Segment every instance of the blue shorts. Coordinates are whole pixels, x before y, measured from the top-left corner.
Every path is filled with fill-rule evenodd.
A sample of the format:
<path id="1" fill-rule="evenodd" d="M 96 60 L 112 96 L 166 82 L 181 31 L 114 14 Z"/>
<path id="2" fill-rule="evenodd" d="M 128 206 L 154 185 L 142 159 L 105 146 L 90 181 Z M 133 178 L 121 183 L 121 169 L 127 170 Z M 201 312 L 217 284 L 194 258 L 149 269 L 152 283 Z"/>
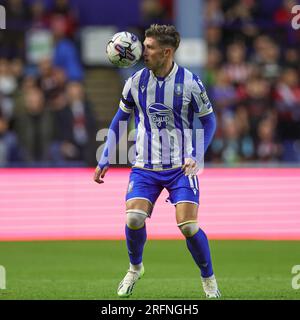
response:
<path id="1" fill-rule="evenodd" d="M 185 176 L 181 167 L 179 168 L 161 171 L 154 171 L 137 168 L 132 168 L 129 181 L 126 197 L 126 201 L 133 199 L 144 199 L 149 201 L 153 206 L 162 191 L 165 187 L 169 193 L 168 201 L 175 205 L 181 202 L 189 202 L 199 205 L 199 185 L 197 176 Z"/>

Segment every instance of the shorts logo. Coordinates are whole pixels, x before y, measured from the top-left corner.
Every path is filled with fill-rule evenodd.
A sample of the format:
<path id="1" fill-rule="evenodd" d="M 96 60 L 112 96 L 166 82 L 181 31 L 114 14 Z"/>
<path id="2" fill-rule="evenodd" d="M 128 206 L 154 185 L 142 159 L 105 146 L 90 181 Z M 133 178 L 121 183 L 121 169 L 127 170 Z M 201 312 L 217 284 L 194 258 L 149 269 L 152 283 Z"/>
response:
<path id="1" fill-rule="evenodd" d="M 197 193 L 198 188 L 198 184 L 196 176 L 193 176 L 189 175 L 188 178 L 190 186 L 193 191 L 194 195 L 198 194 Z"/>
<path id="2" fill-rule="evenodd" d="M 128 185 L 127 193 L 128 193 L 132 192 L 134 183 L 134 181 L 130 181 Z"/>
<path id="3" fill-rule="evenodd" d="M 171 117 L 170 113 L 171 111 L 171 109 L 167 106 L 161 103 L 152 103 L 148 108 L 148 113 L 153 123 L 159 128 L 166 128 Z"/>
<path id="4" fill-rule="evenodd" d="M 175 83 L 174 87 L 174 91 L 175 95 L 180 96 L 183 94 L 183 84 L 181 83 Z"/>

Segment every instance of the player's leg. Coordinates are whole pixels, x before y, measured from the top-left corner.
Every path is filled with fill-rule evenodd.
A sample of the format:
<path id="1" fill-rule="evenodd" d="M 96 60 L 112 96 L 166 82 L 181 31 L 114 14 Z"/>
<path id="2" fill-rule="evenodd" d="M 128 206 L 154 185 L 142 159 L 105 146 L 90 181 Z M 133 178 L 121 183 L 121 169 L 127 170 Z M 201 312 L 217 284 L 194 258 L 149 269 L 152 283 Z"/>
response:
<path id="1" fill-rule="evenodd" d="M 220 292 L 219 292 L 216 280 L 214 276 L 211 257 L 209 245 L 207 237 L 203 230 L 198 226 L 197 218 L 198 208 L 197 204 L 188 202 L 181 202 L 176 205 L 176 216 L 177 224 L 186 239 L 187 246 L 194 260 L 200 269 L 201 273 L 203 287 L 207 297 L 210 298 L 215 298 L 220 297 Z"/>
<path id="2" fill-rule="evenodd" d="M 200 268 L 202 277 L 209 277 L 213 275 L 213 271 L 211 258 L 209 246 L 207 238 L 203 230 L 199 228 L 197 220 L 197 216 L 198 208 L 196 204 L 185 202 L 176 204 L 176 218 L 177 224 L 182 233 L 186 239 L 187 246 L 199 268 Z"/>
<path id="3" fill-rule="evenodd" d="M 126 241 L 130 263 L 130 270 L 135 271 L 140 271 L 142 268 L 142 259 L 143 251 L 147 236 L 146 231 L 146 226 L 145 222 L 146 218 L 150 216 L 152 211 L 152 205 L 149 201 L 142 199 L 133 199 L 126 202 L 126 225 L 125 227 Z"/>
<path id="4" fill-rule="evenodd" d="M 144 272 L 144 267 L 142 261 L 143 251 L 147 236 L 146 235 L 146 229 L 145 222 L 146 218 L 150 215 L 152 210 L 152 206 L 149 201 L 141 199 L 133 199 L 126 202 L 126 224 L 125 228 L 126 240 L 127 247 L 130 263 L 129 269 L 123 279 L 120 283 L 118 287 L 118 295 L 121 297 L 129 297 L 132 293 L 134 286 L 139 279 L 143 276 Z"/>
<path id="5" fill-rule="evenodd" d="M 176 175 L 167 186 L 166 186 L 170 194 L 169 199 L 172 204 L 176 205 L 176 217 L 178 226 L 186 239 L 187 246 L 194 260 L 200 269 L 201 271 L 201 276 L 203 287 L 207 297 L 218 297 L 220 296 L 215 278 L 214 279 L 210 250 L 208 240 L 203 230 L 199 228 L 197 221 L 199 198 L 199 182 L 197 176 L 185 176 L 183 171 L 175 173 Z"/>
<path id="6" fill-rule="evenodd" d="M 126 222 L 125 231 L 128 254 L 130 262 L 129 270 L 124 278 L 121 282 L 118 288 L 118 295 L 121 297 L 127 297 L 131 295 L 135 284 L 138 279 L 140 279 L 144 272 L 144 267 L 142 261 L 144 246 L 147 238 L 145 221 L 147 217 L 150 217 L 155 202 L 160 193 L 162 188 L 158 187 L 152 183 L 151 177 L 151 173 L 144 170 L 134 168 L 131 173 L 126 198 Z"/>

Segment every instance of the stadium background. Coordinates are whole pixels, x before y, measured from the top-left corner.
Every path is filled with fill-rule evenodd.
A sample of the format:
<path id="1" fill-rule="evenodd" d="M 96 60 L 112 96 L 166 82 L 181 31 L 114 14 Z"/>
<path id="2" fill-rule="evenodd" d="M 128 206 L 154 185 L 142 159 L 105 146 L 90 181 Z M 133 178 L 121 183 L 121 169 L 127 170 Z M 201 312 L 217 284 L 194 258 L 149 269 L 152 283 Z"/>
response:
<path id="1" fill-rule="evenodd" d="M 206 156 L 206 168 L 200 177 L 201 195 L 199 222 L 210 238 L 218 260 L 217 265 L 223 287 L 230 286 L 232 256 L 248 277 L 239 283 L 239 290 L 230 292 L 229 298 L 249 298 L 249 294 L 242 287 L 245 280 L 250 287 L 262 274 L 267 274 L 270 287 L 260 295 L 252 294 L 254 298 L 299 298 L 299 292 L 291 289 L 291 267 L 300 263 L 298 246 L 300 238 L 300 51 L 300 32 L 291 28 L 291 8 L 298 2 L 290 0 L 239 1 L 229 0 L 195 1 L 163 0 L 109 1 L 56 0 L 34 1 L 9 0 L 0 2 L 6 8 L 6 30 L 0 30 L 0 239 L 0 264 L 14 273 L 7 291 L 7 298 L 39 298 L 97 297 L 96 281 L 85 296 L 73 295 L 71 285 L 67 294 L 63 289 L 67 281 L 60 282 L 60 292 L 52 283 L 50 293 L 46 289 L 48 282 L 43 278 L 33 286 L 26 284 L 26 291 L 21 291 L 28 273 L 44 274 L 43 264 L 33 266 L 32 262 L 40 257 L 52 259 L 54 269 L 73 270 L 74 277 L 78 276 L 76 266 L 83 268 L 74 257 L 84 255 L 86 250 L 97 256 L 97 250 L 104 252 L 94 265 L 101 268 L 101 261 L 115 261 L 108 248 L 119 248 L 121 269 L 107 276 L 116 282 L 127 262 L 124 241 L 103 241 L 124 239 L 124 200 L 129 169 L 126 165 L 111 167 L 104 184 L 99 186 L 92 181 L 97 149 L 101 143 L 96 140 L 97 129 L 107 128 L 118 107 L 119 98 L 125 79 L 138 68 L 142 67 L 142 61 L 134 68 L 119 70 L 110 66 L 105 57 L 105 45 L 110 36 L 120 30 L 133 31 L 142 41 L 144 30 L 152 23 L 175 23 L 182 35 L 182 49 L 177 56 L 178 62 L 200 75 L 206 87 L 218 119 L 217 132 Z M 160 197 L 148 227 L 148 239 L 173 239 L 152 252 L 163 257 L 169 246 L 181 246 L 174 240 L 183 239 L 176 226 L 172 207 L 164 202 L 165 194 Z M 115 297 L 104 283 L 100 298 Z M 140 297 L 160 298 L 152 293 L 140 291 Z M 53 280 L 53 269 L 49 266 L 45 278 Z M 59 248 L 65 248 L 68 259 L 64 260 Z M 49 243 L 36 240 L 73 240 Z M 21 260 L 27 273 L 17 268 Z M 191 297 L 196 299 L 199 295 L 194 287 Z M 104 240 L 81 243 L 74 240 Z M 178 297 L 172 292 L 161 297 Z M 22 256 L 23 248 L 28 248 L 28 255 Z M 243 252 L 248 250 L 250 256 L 244 257 Z M 245 240 L 265 240 L 253 243 Z M 96 277 L 96 271 L 90 271 L 91 276 Z M 165 282 L 166 293 L 170 286 Z M 62 262 L 57 264 L 58 256 Z"/>

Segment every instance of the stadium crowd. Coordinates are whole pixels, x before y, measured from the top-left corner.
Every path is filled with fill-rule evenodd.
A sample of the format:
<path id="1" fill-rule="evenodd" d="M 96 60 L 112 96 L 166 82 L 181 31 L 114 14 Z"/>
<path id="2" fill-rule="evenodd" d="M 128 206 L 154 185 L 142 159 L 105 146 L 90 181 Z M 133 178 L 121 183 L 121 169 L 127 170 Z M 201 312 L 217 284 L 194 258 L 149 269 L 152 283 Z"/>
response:
<path id="1" fill-rule="evenodd" d="M 203 13 L 207 46 L 207 61 L 201 76 L 218 117 L 218 128 L 213 142 L 207 154 L 207 160 L 213 163 L 232 165 L 248 162 L 300 162 L 300 32 L 291 28 L 291 7 L 297 4 L 295 0 L 266 0 L 262 1 L 244 0 L 205 0 L 205 9 Z M 84 69 L 80 59 L 76 34 L 80 27 L 75 8 L 71 7 L 68 0 L 55 0 L 53 6 L 44 6 L 43 1 L 31 1 L 30 6 L 21 0 L 4 1 L 7 12 L 7 30 L 0 33 L 0 167 L 11 166 L 94 166 L 95 162 L 97 126 L 93 112 L 93 106 L 86 97 L 84 83 Z M 28 61 L 28 40 L 24 30 L 37 30 L 44 29 L 50 30 L 53 40 L 53 54 L 40 59 L 36 62 Z M 174 9 L 170 0 L 142 0 L 141 12 L 145 25 L 153 22 L 166 23 L 173 23 Z"/>
<path id="2" fill-rule="evenodd" d="M 300 32 L 292 29 L 292 7 L 298 3 L 294 0 L 272 1 L 254 1 L 250 0 L 234 1 L 207 0 L 205 13 L 206 31 L 206 39 L 208 47 L 208 57 L 203 77 L 205 83 L 219 120 L 218 130 L 210 150 L 210 159 L 215 162 L 233 163 L 253 161 L 268 162 L 273 161 L 300 162 L 300 59 L 299 55 L 300 39 Z"/>
<path id="3" fill-rule="evenodd" d="M 1 32 L 0 61 L 0 166 L 82 166 L 95 164 L 96 125 L 92 106 L 86 97 L 84 85 L 84 71 L 79 54 L 76 38 L 76 32 L 78 25 L 76 14 L 67 0 L 56 0 L 50 9 L 46 7 L 42 1 L 34 1 L 28 6 L 23 0 L 13 0 L 4 2 L 7 13 L 7 30 Z M 51 37 L 51 54 L 46 50 L 44 55 L 35 61 L 30 55 L 28 36 L 38 30 L 48 30 Z M 39 50 L 37 42 L 35 51 Z"/>

